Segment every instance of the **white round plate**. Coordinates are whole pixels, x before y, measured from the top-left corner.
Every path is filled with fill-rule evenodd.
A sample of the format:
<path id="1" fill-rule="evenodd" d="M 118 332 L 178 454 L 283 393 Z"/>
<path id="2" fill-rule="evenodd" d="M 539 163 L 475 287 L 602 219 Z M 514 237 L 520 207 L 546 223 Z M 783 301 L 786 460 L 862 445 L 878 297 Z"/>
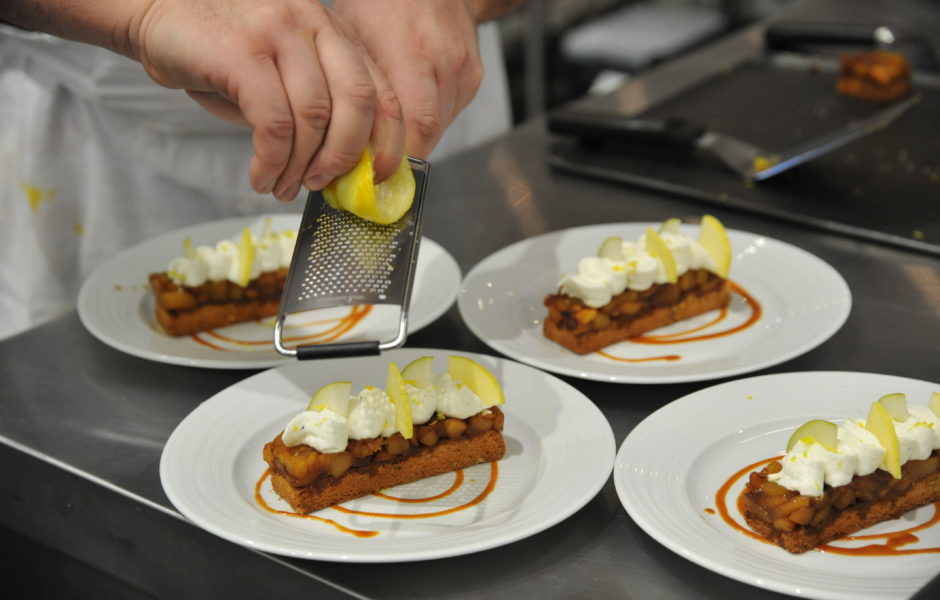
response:
<path id="1" fill-rule="evenodd" d="M 237 324 L 192 336 L 172 337 L 163 333 L 154 316 L 154 301 L 147 282 L 149 273 L 163 271 L 172 258 L 182 254 L 183 240 L 191 236 L 195 245 L 213 245 L 221 239 L 234 239 L 245 226 L 260 233 L 266 218 L 271 218 L 274 231 L 299 227 L 300 215 L 281 214 L 229 219 L 196 225 L 164 234 L 122 251 L 95 270 L 83 284 L 78 299 L 78 313 L 85 327 L 101 341 L 117 349 L 136 356 L 161 362 L 198 367 L 230 369 L 265 368 L 296 360 L 277 353 L 273 346 L 274 318 Z M 459 287 L 461 273 L 456 261 L 443 247 L 425 237 L 420 246 L 409 315 L 409 333 L 414 333 L 434 321 L 454 303 Z M 366 316 L 340 336 L 343 341 L 389 339 L 398 331 L 398 308 L 393 306 L 374 306 Z M 349 308 L 331 308 L 304 313 L 302 326 L 292 327 L 289 319 L 285 335 L 309 340 L 330 339 L 335 328 L 351 314 Z"/>
<path id="2" fill-rule="evenodd" d="M 301 558 L 343 562 L 394 562 L 434 559 L 471 553 L 507 544 L 540 532 L 570 516 L 593 498 L 609 478 L 616 449 L 612 432 L 605 417 L 587 397 L 554 376 L 515 362 L 482 355 L 461 353 L 486 366 L 503 384 L 507 455 L 496 463 L 499 469 L 494 491 L 479 504 L 454 513 L 425 519 L 383 518 L 346 514 L 331 507 L 313 514 L 354 529 L 379 532 L 374 538 L 358 538 L 321 522 L 268 512 L 255 502 L 255 485 L 267 467 L 261 456 L 264 444 L 274 439 L 291 417 L 306 408 L 311 393 L 330 381 L 349 380 L 357 390 L 368 384 L 384 385 L 390 360 L 402 367 L 419 356 L 435 356 L 434 372 L 446 370 L 448 350 L 402 349 L 376 357 L 317 360 L 315 369 L 306 363 L 293 363 L 254 375 L 206 400 L 184 419 L 167 440 L 159 467 L 163 488 L 174 506 L 194 523 L 223 538 L 254 549 Z M 344 508 L 369 512 L 407 514 L 445 511 L 474 499 L 490 480 L 490 463 L 464 469 L 464 484 L 454 494 L 424 503 L 403 504 L 372 495 L 343 504 Z M 431 497 L 449 488 L 455 481 L 455 474 L 445 474 L 383 491 L 396 497 Z M 273 508 L 290 511 L 265 480 L 262 495 Z"/>
<path id="3" fill-rule="evenodd" d="M 671 402 L 645 419 L 630 433 L 619 449 L 614 471 L 615 487 L 625 510 L 642 529 L 673 552 L 716 572 L 752 585 L 798 596 L 843 600 L 907 598 L 938 572 L 937 554 L 874 556 L 841 555 L 814 550 L 796 556 L 772 544 L 750 537 L 728 525 L 717 512 L 716 491 L 735 473 L 758 461 L 781 455 L 793 430 L 810 419 L 840 420 L 866 417 L 871 403 L 885 393 L 904 392 L 910 404 L 926 404 L 932 392 L 940 390 L 940 384 L 886 375 L 845 372 L 802 372 L 753 377 L 712 386 Z M 907 513 L 901 519 L 876 525 L 865 533 L 890 534 L 932 519 L 936 509 L 931 504 Z M 746 472 L 731 486 L 726 503 L 730 515 L 739 525 L 747 526 L 735 503 L 748 478 Z M 917 532 L 918 542 L 900 548 L 940 548 L 940 524 Z M 877 539 L 861 541 L 838 541 L 831 544 L 846 547 L 884 543 Z"/>
<path id="4" fill-rule="evenodd" d="M 759 301 L 763 312 L 760 320 L 750 327 L 730 335 L 705 340 L 657 345 L 626 342 L 609 346 L 603 352 L 628 362 L 597 353 L 575 354 L 543 336 L 541 324 L 547 312 L 542 300 L 557 289 L 561 274 L 575 272 L 580 258 L 595 255 L 602 240 L 616 235 L 628 240 L 638 239 L 649 226 L 658 227 L 659 223 L 623 223 L 579 227 L 529 238 L 499 250 L 473 267 L 463 280 L 457 302 L 463 320 L 478 337 L 496 351 L 545 370 L 579 378 L 620 383 L 673 383 L 720 378 L 768 367 L 807 352 L 833 335 L 847 319 L 851 306 L 851 292 L 842 277 L 824 261 L 802 250 L 778 240 L 740 231 L 727 231 L 734 251 L 730 278 Z M 725 320 L 696 332 L 695 336 L 726 330 L 743 323 L 752 313 L 747 302 L 735 292 Z M 714 311 L 654 331 L 646 335 L 682 334 L 706 325 L 720 313 Z M 698 225 L 682 224 L 683 231 L 697 237 Z"/>

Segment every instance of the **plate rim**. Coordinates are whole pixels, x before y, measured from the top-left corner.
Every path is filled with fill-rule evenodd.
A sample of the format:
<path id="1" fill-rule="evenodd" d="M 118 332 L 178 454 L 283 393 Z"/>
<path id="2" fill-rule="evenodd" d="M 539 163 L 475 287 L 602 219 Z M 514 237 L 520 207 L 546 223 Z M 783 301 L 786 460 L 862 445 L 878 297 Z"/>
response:
<path id="1" fill-rule="evenodd" d="M 468 288 L 474 277 L 478 276 L 490 261 L 533 243 L 537 240 L 545 240 L 566 235 L 585 233 L 592 229 L 605 229 L 617 227 L 635 227 L 658 226 L 660 222 L 638 222 L 600 223 L 584 225 L 552 231 L 516 241 L 496 250 L 474 265 L 463 277 L 457 299 L 458 310 L 463 321 L 475 336 L 491 349 L 513 359 L 557 374 L 581 379 L 621 384 L 655 384 L 699 382 L 731 377 L 771 367 L 800 356 L 822 345 L 840 330 L 851 314 L 853 301 L 851 290 L 844 278 L 835 268 L 821 258 L 793 244 L 761 234 L 735 229 L 727 229 L 729 235 L 748 237 L 755 240 L 760 239 L 779 245 L 799 255 L 825 270 L 831 278 L 830 282 L 840 289 L 840 303 L 844 308 L 837 319 L 830 320 L 813 338 L 788 352 L 763 361 L 717 371 L 666 376 L 657 375 L 611 374 L 591 370 L 582 366 L 561 366 L 513 349 L 512 343 L 489 340 L 482 335 L 470 308 L 471 300 Z M 683 223 L 683 227 L 698 229 L 701 225 L 694 223 Z M 576 360 L 579 356 L 566 350 Z"/>
<path id="2" fill-rule="evenodd" d="M 554 526 L 580 510 L 599 494 L 609 480 L 613 469 L 617 447 L 613 431 L 608 420 L 592 400 L 573 386 L 554 375 L 513 360 L 491 355 L 436 348 L 405 348 L 388 352 L 378 357 L 362 357 L 327 359 L 332 361 L 395 360 L 394 354 L 408 354 L 431 355 L 439 359 L 451 354 L 457 354 L 504 368 L 508 365 L 565 392 L 565 402 L 576 402 L 570 410 L 587 411 L 591 421 L 592 448 L 603 450 L 594 453 L 599 463 L 590 476 L 590 486 L 581 481 L 573 499 L 547 518 L 542 518 L 509 535 L 480 542 L 464 548 L 427 549 L 421 552 L 361 556 L 311 552 L 310 547 L 301 551 L 275 547 L 267 543 L 247 542 L 207 521 L 187 501 L 182 501 L 176 491 L 177 479 L 173 473 L 170 457 L 185 436 L 190 435 L 187 429 L 225 402 L 227 395 L 239 386 L 250 385 L 250 380 L 279 375 L 299 368 L 299 363 L 293 363 L 262 371 L 223 389 L 201 403 L 178 424 L 168 438 L 161 455 L 159 466 L 161 485 L 173 508 L 196 525 L 213 534 L 244 547 L 296 558 L 346 563 L 388 563 L 433 560 L 470 554 L 504 546 L 530 537 Z M 537 401 L 526 395 L 526 407 L 537 407 Z M 235 458 L 244 445 L 228 453 Z"/>
<path id="3" fill-rule="evenodd" d="M 822 587 L 813 588 L 803 582 L 795 583 L 769 578 L 766 573 L 746 573 L 738 566 L 726 564 L 702 552 L 685 540 L 672 538 L 667 531 L 657 526 L 655 516 L 651 516 L 632 494 L 630 487 L 631 479 L 626 468 L 627 456 L 639 442 L 636 441 L 651 428 L 668 422 L 672 414 L 682 410 L 687 405 L 700 406 L 703 399 L 743 386 L 752 386 L 759 391 L 759 385 L 771 385 L 780 386 L 782 380 L 789 380 L 789 385 L 794 385 L 798 382 L 839 378 L 855 378 L 883 381 L 885 385 L 895 382 L 921 387 L 940 387 L 940 383 L 909 377 L 882 373 L 851 371 L 822 370 L 818 371 L 798 371 L 764 374 L 718 383 L 686 394 L 669 402 L 647 416 L 630 431 L 619 447 L 612 475 L 614 486 L 618 499 L 626 512 L 636 525 L 657 542 L 681 557 L 720 575 L 763 589 L 793 595 L 823 599 L 848 600 L 860 597 L 856 589 L 849 593 L 840 593 L 836 590 Z M 759 423 L 736 423 L 742 427 L 750 427 Z M 800 417 L 795 415 L 794 427 L 798 425 Z M 783 554 L 784 561 L 793 555 Z M 783 549 L 770 547 L 785 553 Z M 716 435 L 713 441 L 721 439 Z M 918 587 L 927 582 L 926 578 Z"/>
<path id="4" fill-rule="evenodd" d="M 126 259 L 127 254 L 138 252 L 150 245 L 165 243 L 167 240 L 197 232 L 206 227 L 236 227 L 242 223 L 252 223 L 264 218 L 295 219 L 299 225 L 301 218 L 300 213 L 268 213 L 210 220 L 164 232 L 123 249 L 95 268 L 89 276 L 82 282 L 77 299 L 76 308 L 79 318 L 86 330 L 103 343 L 123 353 L 147 360 L 181 366 L 227 370 L 264 369 L 295 361 L 292 357 L 274 356 L 256 359 L 235 358 L 224 360 L 182 356 L 175 354 L 144 349 L 108 334 L 102 327 L 90 305 L 98 280 L 106 277 L 106 273 Z M 421 248 L 431 247 L 447 264 L 448 275 L 456 274 L 456 282 L 447 296 L 435 310 L 423 311 L 424 319 L 414 319 L 413 311 L 409 311 L 409 336 L 414 334 L 433 323 L 453 306 L 459 293 L 463 274 L 455 258 L 442 245 L 426 236 L 422 236 Z"/>

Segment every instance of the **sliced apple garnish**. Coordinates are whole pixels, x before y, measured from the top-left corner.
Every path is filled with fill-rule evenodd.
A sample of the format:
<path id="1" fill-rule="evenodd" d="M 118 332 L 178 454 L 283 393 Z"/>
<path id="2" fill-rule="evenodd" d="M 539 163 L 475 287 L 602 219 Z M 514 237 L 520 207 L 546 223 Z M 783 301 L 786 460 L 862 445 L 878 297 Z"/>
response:
<path id="1" fill-rule="evenodd" d="M 660 234 L 664 233 L 677 234 L 679 233 L 681 224 L 681 220 L 678 218 L 670 218 L 663 222 L 659 229 Z"/>
<path id="2" fill-rule="evenodd" d="M 881 397 L 878 402 L 883 405 L 886 410 L 893 420 L 903 422 L 909 419 L 910 415 L 907 406 L 906 396 L 901 393 L 892 393 Z"/>
<path id="3" fill-rule="evenodd" d="M 674 256 L 666 244 L 653 228 L 648 227 L 646 234 L 646 247 L 647 251 L 653 258 L 657 258 L 662 262 L 666 277 L 669 283 L 675 283 L 678 279 L 677 270 Z"/>
<path id="4" fill-rule="evenodd" d="M 701 228 L 699 236 L 699 242 L 712 259 L 715 265 L 717 275 L 726 278 L 730 270 L 732 253 L 730 241 L 723 225 L 718 219 L 710 215 L 704 215 L 701 221 Z"/>
<path id="5" fill-rule="evenodd" d="M 471 359 L 461 356 L 451 355 L 448 359 L 448 373 L 454 380 L 467 386 L 480 398 L 486 407 L 504 404 L 505 400 L 500 384 L 494 375 L 484 367 Z"/>
<path id="6" fill-rule="evenodd" d="M 247 227 L 243 229 L 241 238 L 237 245 L 240 267 L 238 284 L 242 287 L 247 287 L 251 279 L 251 274 L 254 258 L 255 250 L 251 232 Z"/>
<path id="7" fill-rule="evenodd" d="M 402 376 L 406 383 L 411 383 L 419 387 L 426 387 L 431 385 L 433 377 L 433 364 L 434 358 L 429 356 L 424 356 L 410 362 L 401 372 Z"/>
<path id="8" fill-rule="evenodd" d="M 893 420 L 884 405 L 879 402 L 873 402 L 864 427 L 874 434 L 886 452 L 880 467 L 897 479 L 901 478 L 900 450 Z"/>
<path id="9" fill-rule="evenodd" d="M 193 242 L 191 237 L 187 237 L 183 242 L 184 255 L 187 259 L 192 260 L 198 257 L 194 247 Z"/>
<path id="10" fill-rule="evenodd" d="M 831 452 L 836 452 L 838 441 L 837 433 L 839 428 L 833 423 L 825 420 L 816 419 L 808 422 L 796 429 L 789 439 L 787 445 L 788 452 L 795 446 L 797 442 L 802 441 L 806 444 L 818 443 Z"/>
<path id="11" fill-rule="evenodd" d="M 933 392 L 929 401 L 927 405 L 939 419 L 940 417 L 940 392 Z"/>
<path id="12" fill-rule="evenodd" d="M 396 427 L 403 437 L 409 439 L 413 437 L 413 421 L 411 413 L 411 406 L 404 387 L 405 383 L 401 373 L 395 363 L 390 363 L 389 366 L 386 384 L 386 392 L 394 405 L 396 412 Z"/>
<path id="13" fill-rule="evenodd" d="M 601 258 L 606 258 L 613 261 L 619 261 L 623 260 L 623 238 L 616 236 L 612 236 L 605 239 L 602 243 L 598 251 L 597 256 Z"/>
<path id="14" fill-rule="evenodd" d="M 313 395 L 308 405 L 307 410 L 329 410 L 343 417 L 348 417 L 349 401 L 352 387 L 352 383 L 347 381 L 340 381 L 324 385 Z"/>

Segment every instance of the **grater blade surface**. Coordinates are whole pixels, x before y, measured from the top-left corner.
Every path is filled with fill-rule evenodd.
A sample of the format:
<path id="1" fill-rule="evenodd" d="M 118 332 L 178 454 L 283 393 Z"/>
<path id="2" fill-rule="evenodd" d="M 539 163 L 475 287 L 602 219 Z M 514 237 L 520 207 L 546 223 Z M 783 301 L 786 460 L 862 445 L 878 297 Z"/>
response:
<path id="1" fill-rule="evenodd" d="M 429 166 L 425 161 L 409 158 L 416 184 L 414 201 L 408 212 L 395 224 L 381 225 L 364 220 L 348 212 L 331 208 L 323 199 L 321 192 L 311 192 L 308 197 L 275 324 L 274 346 L 282 354 L 302 359 L 332 356 L 371 354 L 400 346 L 404 343 L 407 331 L 407 317 L 419 245 L 424 202 Z M 309 310 L 363 304 L 384 304 L 400 306 L 398 332 L 392 339 L 360 342 L 343 342 L 301 346 L 294 348 L 285 347 L 283 336 L 284 322 L 289 315 Z"/>

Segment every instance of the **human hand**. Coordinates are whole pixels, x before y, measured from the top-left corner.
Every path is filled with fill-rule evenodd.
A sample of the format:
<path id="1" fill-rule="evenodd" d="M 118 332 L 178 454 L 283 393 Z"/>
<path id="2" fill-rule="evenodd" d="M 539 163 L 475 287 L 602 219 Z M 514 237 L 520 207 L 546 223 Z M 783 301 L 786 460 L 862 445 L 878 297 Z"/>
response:
<path id="1" fill-rule="evenodd" d="M 401 105 L 405 130 L 405 150 L 409 155 L 425 158 L 436 145 L 446 128 L 474 96 L 482 80 L 483 67 L 478 50 L 473 0 L 336 0 L 333 9 L 351 40 L 365 49 L 388 79 Z"/>
<path id="2" fill-rule="evenodd" d="M 405 133 L 400 106 L 391 85 L 374 63 L 348 40 L 327 9 L 310 0 L 153 0 L 145 13 L 134 19 L 127 29 L 130 55 L 140 61 L 150 76 L 160 85 L 183 89 L 208 111 L 229 121 L 251 127 L 254 152 L 249 168 L 250 185 L 259 193 L 272 193 L 283 202 L 293 200 L 302 184 L 309 189 L 319 189 L 354 166 L 371 137 L 378 181 L 392 174 L 403 154 Z"/>

